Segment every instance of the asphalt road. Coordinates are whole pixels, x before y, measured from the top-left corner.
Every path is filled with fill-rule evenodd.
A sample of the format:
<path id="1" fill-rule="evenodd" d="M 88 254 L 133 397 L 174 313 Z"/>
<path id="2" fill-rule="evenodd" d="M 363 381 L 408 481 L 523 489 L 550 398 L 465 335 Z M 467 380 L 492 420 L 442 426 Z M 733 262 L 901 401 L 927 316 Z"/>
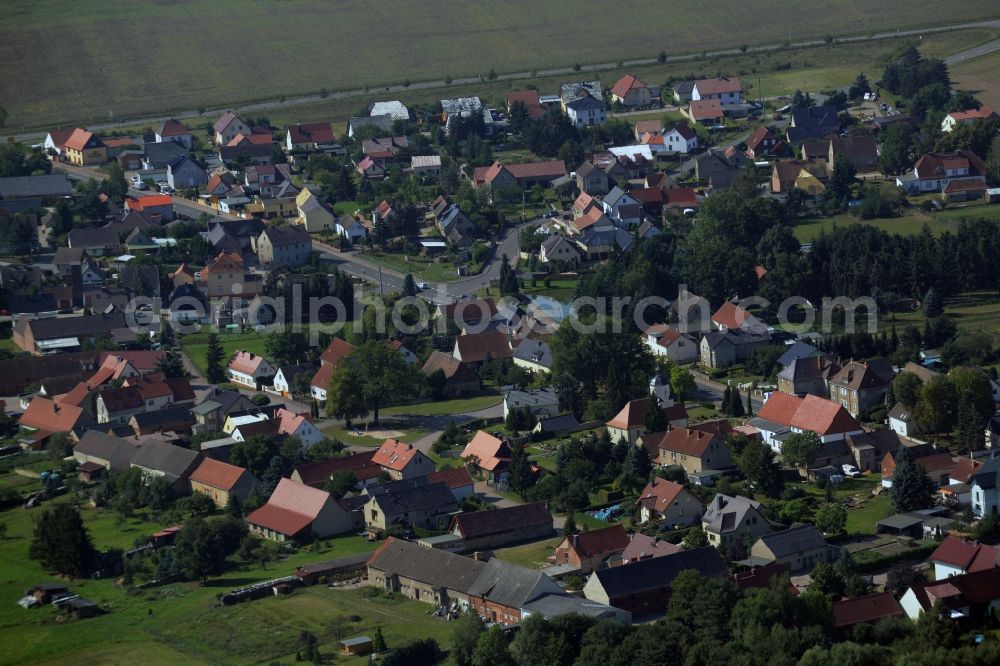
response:
<path id="1" fill-rule="evenodd" d="M 1000 38 L 980 45 L 949 56 L 944 59 L 945 64 L 952 65 L 989 54 L 1000 49 Z"/>
<path id="2" fill-rule="evenodd" d="M 207 110 L 205 114 L 195 110 L 176 110 L 169 116 L 121 118 L 116 122 L 90 125 L 89 130 L 96 131 L 114 129 L 130 125 L 143 124 L 158 125 L 168 118 L 187 119 L 199 119 L 212 116 L 230 108 L 236 108 L 242 113 L 253 113 L 337 99 L 350 99 L 382 93 L 404 93 L 410 90 L 446 89 L 457 86 L 478 84 L 482 82 L 479 76 L 456 78 L 450 81 L 436 80 L 390 85 L 375 89 L 354 89 L 330 92 L 326 95 L 309 95 L 241 104 L 237 103 Z M 574 67 L 567 67 L 499 74 L 497 80 L 521 80 L 563 75 L 579 77 L 581 73 L 605 71 L 629 67 L 657 64 L 657 58 L 641 58 L 621 61 L 582 65 L 578 70 Z M 916 36 L 974 28 L 1000 28 L 1000 19 L 931 26 L 917 29 L 889 31 L 838 38 L 836 43 L 861 43 L 883 39 Z M 669 62 L 708 61 L 716 57 L 744 54 L 739 47 L 698 53 L 676 54 L 668 53 Z M 825 44 L 825 40 L 817 39 L 788 43 L 773 43 L 749 47 L 745 53 L 758 53 L 821 46 Z M 41 141 L 45 135 L 41 132 L 27 132 L 13 135 L 17 141 Z"/>

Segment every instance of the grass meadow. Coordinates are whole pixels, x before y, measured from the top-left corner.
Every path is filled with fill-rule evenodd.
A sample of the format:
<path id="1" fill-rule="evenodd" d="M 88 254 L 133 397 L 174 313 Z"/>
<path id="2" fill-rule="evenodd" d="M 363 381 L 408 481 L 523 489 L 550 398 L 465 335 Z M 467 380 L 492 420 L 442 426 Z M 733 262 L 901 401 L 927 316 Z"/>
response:
<path id="1" fill-rule="evenodd" d="M 0 62 L 7 64 L 0 82 L 0 97 L 9 113 L 7 127 L 21 129 L 73 123 L 113 122 L 117 118 L 201 109 L 309 94 L 373 88 L 389 84 L 506 73 L 653 57 L 662 50 L 674 55 L 751 45 L 900 30 L 941 22 L 938 6 L 891 1 L 888 5 L 849 0 L 836 0 L 819 22 L 795 0 L 729 0 L 711 5 L 675 2 L 655 6 L 641 0 L 532 3 L 520 0 L 490 5 L 449 0 L 427 3 L 387 0 L 381 3 L 327 2 L 320 0 L 189 0 L 181 3 L 150 0 L 83 0 L 69 4 L 55 0 L 9 0 L 0 5 Z M 949 11 L 967 21 L 998 16 L 994 0 L 955 0 Z M 578 37 L 599 34 L 603 39 Z M 871 48 L 852 48 L 870 54 Z"/>

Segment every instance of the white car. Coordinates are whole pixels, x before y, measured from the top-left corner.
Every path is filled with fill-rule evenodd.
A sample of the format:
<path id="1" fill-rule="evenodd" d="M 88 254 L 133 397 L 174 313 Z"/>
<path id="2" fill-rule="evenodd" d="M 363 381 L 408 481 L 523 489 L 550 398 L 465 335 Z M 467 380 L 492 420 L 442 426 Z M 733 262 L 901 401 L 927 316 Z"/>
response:
<path id="1" fill-rule="evenodd" d="M 422 291 L 427 289 L 428 288 L 428 284 L 424 282 L 419 282 L 415 284 L 417 288 Z"/>
<path id="2" fill-rule="evenodd" d="M 842 469 L 845 476 L 850 477 L 856 477 L 861 476 L 860 470 L 856 466 L 849 464 L 843 464 Z"/>
<path id="3" fill-rule="evenodd" d="M 141 179 L 135 176 L 132 181 L 132 187 L 138 190 L 143 191 L 148 189 L 148 185 Z"/>

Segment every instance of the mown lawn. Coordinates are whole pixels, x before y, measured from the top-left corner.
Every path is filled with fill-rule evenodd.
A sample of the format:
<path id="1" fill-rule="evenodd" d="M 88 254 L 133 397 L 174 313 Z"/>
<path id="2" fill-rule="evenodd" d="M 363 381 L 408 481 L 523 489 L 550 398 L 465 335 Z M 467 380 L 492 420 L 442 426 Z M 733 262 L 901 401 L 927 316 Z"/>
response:
<path id="1" fill-rule="evenodd" d="M 540 568 L 547 564 L 546 558 L 554 554 L 556 548 L 562 540 L 562 536 L 542 541 L 496 550 L 495 555 L 498 559 L 529 568 Z"/>
<path id="2" fill-rule="evenodd" d="M 844 214 L 818 220 L 804 221 L 795 226 L 794 231 L 797 238 L 802 242 L 811 242 L 823 231 L 829 232 L 836 226 L 843 226 L 857 224 L 867 224 L 878 228 L 889 233 L 904 235 L 915 235 L 921 233 L 925 224 L 936 236 L 948 231 L 955 232 L 959 219 L 1000 219 L 1000 205 L 988 204 L 949 208 L 931 213 L 913 209 L 905 215 L 897 218 L 879 219 L 862 221 L 852 215 Z"/>
<path id="3" fill-rule="evenodd" d="M 483 410 L 503 403 L 503 397 L 496 393 L 490 393 L 485 395 L 434 402 L 430 401 L 416 404 L 395 406 L 380 410 L 380 414 L 388 416 L 400 415 L 413 416 L 426 416 L 455 415 Z"/>
<path id="4" fill-rule="evenodd" d="M 865 505 L 860 508 L 848 510 L 847 523 L 846 529 L 848 533 L 874 534 L 876 522 L 892 514 L 891 501 L 887 493 L 879 496 L 870 498 Z"/>
<path id="5" fill-rule="evenodd" d="M 353 445 L 371 447 L 379 447 L 386 439 L 367 435 L 362 423 L 357 430 L 362 434 L 355 434 L 355 429 L 348 430 L 338 426 L 329 427 L 321 430 L 326 436 L 348 445 Z M 405 442 L 412 442 L 429 433 L 426 429 L 419 428 L 407 429 L 395 439 Z"/>
<path id="6" fill-rule="evenodd" d="M 440 261 L 421 256 L 406 256 L 399 254 L 392 254 L 366 251 L 358 254 L 360 258 L 404 274 L 408 273 L 412 275 L 417 282 L 445 282 L 455 280 L 458 276 L 456 265 L 444 259 Z"/>
<path id="7" fill-rule="evenodd" d="M 980 331 L 996 335 L 1000 328 L 1000 299 L 995 292 L 979 291 L 960 294 L 945 301 L 944 308 L 945 314 L 954 320 L 960 332 Z M 922 330 L 925 318 L 920 309 L 901 313 L 892 313 L 899 329 L 909 324 L 915 325 Z"/>

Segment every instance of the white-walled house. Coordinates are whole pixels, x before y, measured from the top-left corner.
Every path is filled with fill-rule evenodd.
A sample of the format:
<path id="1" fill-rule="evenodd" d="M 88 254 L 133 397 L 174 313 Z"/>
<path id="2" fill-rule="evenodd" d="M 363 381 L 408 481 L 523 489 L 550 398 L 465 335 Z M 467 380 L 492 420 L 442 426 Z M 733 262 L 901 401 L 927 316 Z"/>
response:
<path id="1" fill-rule="evenodd" d="M 663 152 L 670 154 L 678 154 L 676 153 L 689 154 L 695 152 L 698 148 L 698 136 L 694 129 L 686 124 L 682 123 L 674 126 L 670 131 L 663 134 Z"/>
<path id="2" fill-rule="evenodd" d="M 696 341 L 690 336 L 680 332 L 676 329 L 665 324 L 653 324 L 644 331 L 644 343 L 654 355 L 667 357 L 678 363 L 686 363 L 696 361 L 699 354 L 699 347 Z"/>
<path id="3" fill-rule="evenodd" d="M 975 471 L 970 480 L 972 500 L 972 509 L 975 516 L 981 518 L 991 513 L 995 514 L 1000 512 L 1000 459 L 991 460 Z"/>
<path id="4" fill-rule="evenodd" d="M 273 379 L 275 372 L 274 368 L 262 357 L 251 352 L 240 350 L 233 355 L 227 367 L 227 374 L 231 382 L 257 390 L 262 383 L 270 383 L 269 379 Z"/>
<path id="5" fill-rule="evenodd" d="M 322 441 L 324 436 L 306 415 L 296 414 L 285 408 L 281 408 L 277 412 L 274 419 L 277 423 L 279 434 L 298 437 L 306 449 Z"/>
<path id="6" fill-rule="evenodd" d="M 695 81 L 692 88 L 691 99 L 695 101 L 704 100 L 718 100 L 722 106 L 740 104 L 742 88 L 740 80 L 736 78 L 721 77 L 721 78 L 704 79 Z"/>
<path id="7" fill-rule="evenodd" d="M 783 440 L 790 433 L 815 432 L 823 444 L 845 440 L 850 435 L 863 433 L 864 429 L 856 419 L 841 405 L 821 397 L 810 394 L 803 398 L 776 391 L 770 394 L 757 417 L 751 419 L 749 423 L 759 431 L 762 439 L 766 443 L 776 452 L 780 453 Z"/>

